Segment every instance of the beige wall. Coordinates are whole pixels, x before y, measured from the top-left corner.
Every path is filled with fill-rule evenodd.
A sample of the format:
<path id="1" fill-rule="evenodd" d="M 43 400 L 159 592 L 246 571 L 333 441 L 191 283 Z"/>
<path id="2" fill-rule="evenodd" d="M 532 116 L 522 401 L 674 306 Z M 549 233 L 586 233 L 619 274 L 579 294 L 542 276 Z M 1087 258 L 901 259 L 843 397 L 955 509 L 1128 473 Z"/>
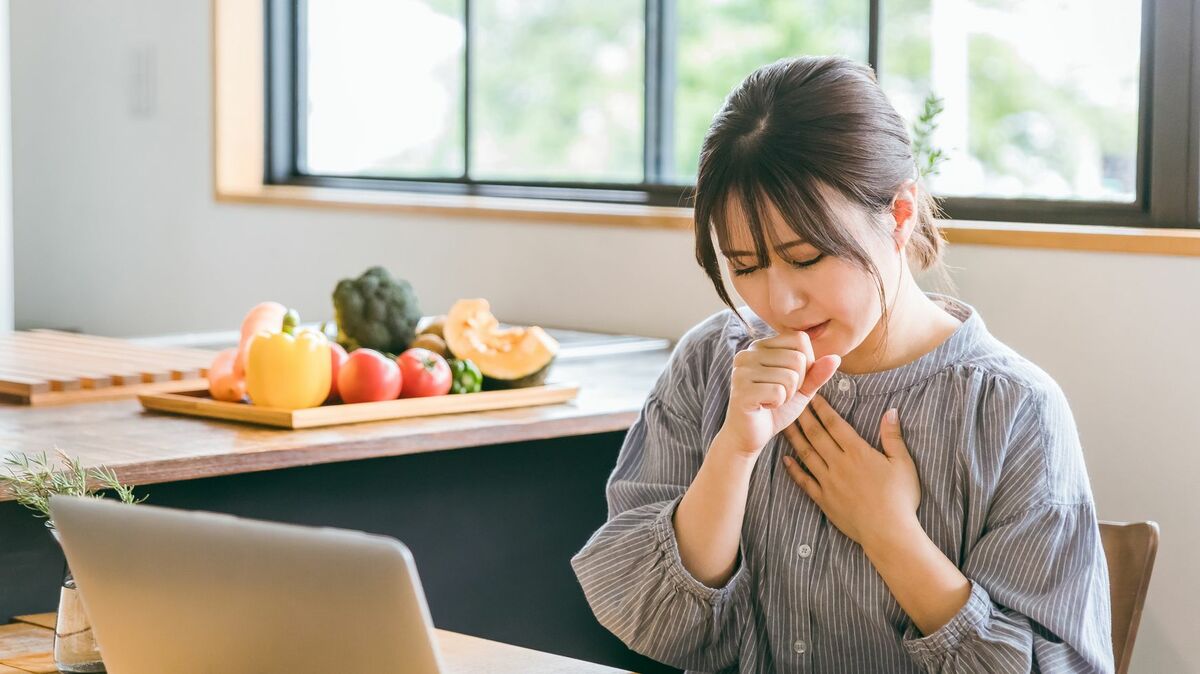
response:
<path id="1" fill-rule="evenodd" d="M 16 318 L 19 325 L 73 327 L 104 334 L 127 335 L 234 328 L 247 307 L 266 298 L 287 302 L 312 320 L 329 315 L 329 293 L 337 279 L 381 262 L 413 283 L 429 313 L 461 296 L 487 296 L 506 320 L 674 337 L 720 305 L 693 259 L 686 232 L 413 217 L 214 204 L 211 197 L 208 5 L 202 1 L 129 0 L 83 3 L 14 0 L 12 8 Z M 1101 516 L 1110 519 L 1155 519 L 1163 525 L 1164 541 L 1137 650 L 1134 672 L 1200 672 L 1194 637 L 1200 630 L 1200 579 L 1191 566 L 1200 553 L 1197 493 L 1200 384 L 1199 259 L 961 246 L 948 255 L 963 298 L 977 307 L 996 334 L 1060 379 L 1076 413 Z M 131 53 L 149 47 L 155 53 L 157 92 L 151 117 L 134 117 L 128 109 Z"/>

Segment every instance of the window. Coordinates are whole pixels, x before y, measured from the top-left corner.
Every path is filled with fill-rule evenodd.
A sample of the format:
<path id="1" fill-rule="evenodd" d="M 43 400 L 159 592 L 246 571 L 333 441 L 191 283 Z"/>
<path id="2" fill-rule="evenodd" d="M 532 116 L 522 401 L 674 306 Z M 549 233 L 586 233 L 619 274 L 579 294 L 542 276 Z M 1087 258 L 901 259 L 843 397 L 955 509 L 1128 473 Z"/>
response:
<path id="1" fill-rule="evenodd" d="M 1148 225 L 1195 223 L 1196 135 L 1192 97 L 1154 88 L 1155 69 L 1191 76 L 1192 31 L 1163 28 L 1149 0 L 533 0 L 268 0 L 268 182 L 675 205 L 683 204 L 694 177 L 701 138 L 729 90 L 758 65 L 795 54 L 840 54 L 875 65 L 881 84 L 903 116 L 915 121 L 935 96 L 942 103 L 930 141 L 947 158 L 927 180 L 953 218 Z M 1177 154 L 1148 152 L 1154 138 L 1190 138 Z"/>
<path id="2" fill-rule="evenodd" d="M 304 79 L 299 85 L 301 109 L 296 113 L 303 141 L 298 145 L 297 168 L 302 174 L 389 177 L 451 177 L 463 174 L 463 57 L 466 45 L 460 18 L 464 0 L 437 2 L 396 2 L 384 0 L 315 0 L 304 3 L 304 33 L 296 37 L 304 42 Z"/>
<path id="3" fill-rule="evenodd" d="M 931 189 L 944 196 L 1063 199 L 1134 203 L 1137 192 L 1141 3 L 1124 0 L 890 0 L 883 3 L 881 81 L 894 104 L 911 119 L 920 113 L 924 97 L 931 91 L 945 102 L 934 141 L 947 152 L 953 167 L 931 179 Z"/>
<path id="4" fill-rule="evenodd" d="M 785 57 L 803 54 L 839 54 L 864 62 L 869 58 L 869 3 L 859 0 L 794 0 L 790 2 L 751 0 L 680 0 L 675 4 L 672 58 L 674 74 L 672 91 L 674 115 L 668 115 L 666 125 L 670 130 L 670 162 L 663 165 L 662 179 L 673 184 L 691 184 L 695 180 L 700 145 L 711 120 L 732 88 L 757 67 Z"/>

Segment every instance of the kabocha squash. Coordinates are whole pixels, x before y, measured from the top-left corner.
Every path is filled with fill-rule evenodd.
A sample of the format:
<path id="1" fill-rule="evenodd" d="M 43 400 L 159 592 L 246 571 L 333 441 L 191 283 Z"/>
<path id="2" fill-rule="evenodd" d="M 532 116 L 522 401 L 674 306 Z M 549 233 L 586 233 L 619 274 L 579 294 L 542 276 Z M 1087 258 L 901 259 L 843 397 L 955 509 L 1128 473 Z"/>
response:
<path id="1" fill-rule="evenodd" d="M 483 389 L 489 390 L 537 386 L 544 383 L 558 352 L 559 344 L 539 326 L 501 328 L 498 321 L 490 311 L 489 303 L 484 299 L 463 299 L 456 302 L 447 314 L 443 332 L 447 347 L 456 358 L 470 360 L 476 364 L 483 376 Z"/>

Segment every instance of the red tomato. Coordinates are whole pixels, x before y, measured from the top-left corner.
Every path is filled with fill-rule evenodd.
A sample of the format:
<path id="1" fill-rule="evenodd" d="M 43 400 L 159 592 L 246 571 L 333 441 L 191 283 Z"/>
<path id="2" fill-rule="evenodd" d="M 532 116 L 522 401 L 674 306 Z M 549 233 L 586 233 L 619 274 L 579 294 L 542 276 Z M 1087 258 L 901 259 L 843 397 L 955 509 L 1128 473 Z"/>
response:
<path id="1" fill-rule="evenodd" d="M 338 376 L 338 391 L 344 403 L 370 402 L 395 399 L 401 390 L 402 376 L 397 363 L 372 349 L 360 348 L 349 354 L 345 363 L 341 365 Z"/>
<path id="2" fill-rule="evenodd" d="M 338 378 L 340 369 L 346 362 L 348 355 L 342 346 L 334 342 L 330 342 L 331 362 L 331 385 L 330 392 L 325 402 L 329 403 L 339 399 Z"/>
<path id="3" fill-rule="evenodd" d="M 408 349 L 399 355 L 396 359 L 402 374 L 403 384 L 400 397 L 405 398 L 445 395 L 450 391 L 452 380 L 451 370 L 446 360 L 440 355 L 427 349 L 417 347 Z"/>

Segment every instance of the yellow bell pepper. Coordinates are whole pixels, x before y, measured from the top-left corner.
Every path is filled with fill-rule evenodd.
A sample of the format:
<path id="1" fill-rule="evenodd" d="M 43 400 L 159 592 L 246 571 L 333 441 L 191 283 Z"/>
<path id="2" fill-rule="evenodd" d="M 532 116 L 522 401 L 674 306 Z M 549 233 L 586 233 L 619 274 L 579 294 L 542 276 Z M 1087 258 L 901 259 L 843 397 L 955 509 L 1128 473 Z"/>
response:
<path id="1" fill-rule="evenodd" d="M 281 332 L 261 331 L 253 336 L 248 346 L 245 380 L 247 392 L 254 405 L 286 409 L 298 409 L 320 406 L 328 396 L 331 384 L 331 359 L 330 346 L 325 335 L 310 330 L 295 334 L 295 329 L 299 322 L 298 314 L 293 309 L 284 317 Z"/>

